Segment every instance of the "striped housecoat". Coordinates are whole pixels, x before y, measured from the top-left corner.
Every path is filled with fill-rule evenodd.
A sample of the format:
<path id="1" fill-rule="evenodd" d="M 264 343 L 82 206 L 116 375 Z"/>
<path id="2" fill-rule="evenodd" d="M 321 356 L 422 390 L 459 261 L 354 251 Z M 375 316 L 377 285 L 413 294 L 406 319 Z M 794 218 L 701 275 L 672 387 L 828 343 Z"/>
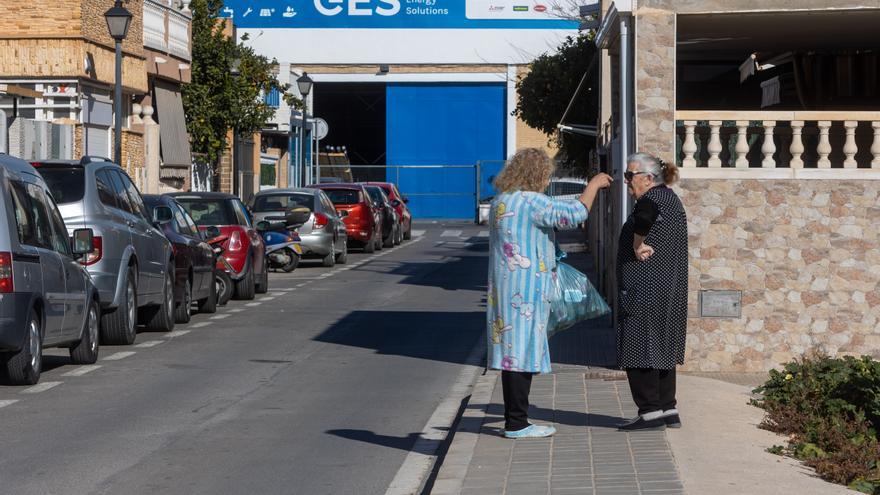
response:
<path id="1" fill-rule="evenodd" d="M 551 369 L 546 330 L 549 317 L 550 296 L 556 266 L 554 229 L 572 229 L 587 219 L 588 209 L 579 200 L 555 200 L 539 192 L 516 192 L 498 194 L 491 204 L 489 271 L 487 302 L 488 362 L 490 368 L 512 371 L 549 373 Z"/>

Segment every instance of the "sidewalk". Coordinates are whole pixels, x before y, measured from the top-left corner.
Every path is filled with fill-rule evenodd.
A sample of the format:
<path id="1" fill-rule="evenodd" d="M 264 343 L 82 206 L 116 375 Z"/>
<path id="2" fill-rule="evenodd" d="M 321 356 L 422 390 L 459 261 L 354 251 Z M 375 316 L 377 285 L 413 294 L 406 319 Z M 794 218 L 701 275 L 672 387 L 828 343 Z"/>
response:
<path id="1" fill-rule="evenodd" d="M 748 405 L 750 390 L 764 378 L 759 374 L 715 374 L 710 378 L 679 373 L 678 397 L 684 428 L 676 430 L 626 433 L 617 431 L 615 424 L 637 414 L 623 373 L 610 368 L 615 360 L 615 334 L 609 319 L 586 322 L 551 339 L 554 373 L 534 377 L 529 417 L 539 424 L 555 424 L 558 434 L 548 439 L 511 440 L 503 438 L 503 402 L 499 371 L 490 371 L 478 379 L 430 493 L 437 495 L 542 495 L 546 494 L 615 495 L 778 495 L 782 493 L 829 495 L 852 493 L 843 487 L 821 481 L 797 462 L 769 454 L 765 449 L 786 439 L 757 428 L 763 411 Z M 560 241 L 570 254 L 567 262 L 588 274 L 592 270 L 589 254 L 577 251 L 577 238 Z"/>

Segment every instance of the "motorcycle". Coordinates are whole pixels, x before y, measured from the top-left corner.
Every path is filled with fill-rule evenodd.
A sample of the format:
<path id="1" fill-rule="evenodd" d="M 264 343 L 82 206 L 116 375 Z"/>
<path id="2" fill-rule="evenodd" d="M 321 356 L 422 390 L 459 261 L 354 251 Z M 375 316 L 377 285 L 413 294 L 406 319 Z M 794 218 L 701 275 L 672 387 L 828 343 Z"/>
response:
<path id="1" fill-rule="evenodd" d="M 210 245 L 214 253 L 214 275 L 217 298 L 218 305 L 226 305 L 232 296 L 234 288 L 232 279 L 230 275 L 235 270 L 223 255 L 224 251 L 222 245 L 228 236 L 222 235 L 218 227 L 212 226 L 205 229 L 206 242 Z"/>
<path id="2" fill-rule="evenodd" d="M 280 269 L 286 273 L 292 272 L 297 267 L 303 252 L 301 244 L 301 239 L 295 229 L 303 225 L 308 219 L 311 213 L 308 208 L 295 208 L 283 217 L 271 217 L 257 224 L 257 229 L 263 237 L 268 261 L 269 268 Z"/>

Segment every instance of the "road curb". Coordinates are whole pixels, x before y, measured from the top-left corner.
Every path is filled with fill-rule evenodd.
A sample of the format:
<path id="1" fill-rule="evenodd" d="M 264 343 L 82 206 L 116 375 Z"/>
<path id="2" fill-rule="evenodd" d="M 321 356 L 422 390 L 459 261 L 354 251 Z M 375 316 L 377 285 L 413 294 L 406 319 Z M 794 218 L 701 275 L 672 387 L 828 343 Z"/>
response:
<path id="1" fill-rule="evenodd" d="M 480 432 L 486 416 L 488 407 L 499 375 L 499 371 L 489 370 L 483 375 L 479 377 L 462 415 L 448 451 L 443 461 L 431 493 L 435 495 L 459 495 L 476 447 Z"/>

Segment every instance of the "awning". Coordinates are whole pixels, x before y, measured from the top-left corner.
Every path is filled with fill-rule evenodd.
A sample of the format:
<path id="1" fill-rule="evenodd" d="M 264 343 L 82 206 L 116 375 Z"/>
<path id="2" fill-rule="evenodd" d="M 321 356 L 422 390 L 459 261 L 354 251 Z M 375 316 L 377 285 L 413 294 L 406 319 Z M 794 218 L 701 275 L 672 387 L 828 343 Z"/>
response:
<path id="1" fill-rule="evenodd" d="M 163 167 L 182 168 L 188 168 L 192 165 L 189 137 L 187 133 L 181 94 L 177 86 L 156 79 L 154 86 L 155 103 L 160 129 L 160 147 Z"/>

